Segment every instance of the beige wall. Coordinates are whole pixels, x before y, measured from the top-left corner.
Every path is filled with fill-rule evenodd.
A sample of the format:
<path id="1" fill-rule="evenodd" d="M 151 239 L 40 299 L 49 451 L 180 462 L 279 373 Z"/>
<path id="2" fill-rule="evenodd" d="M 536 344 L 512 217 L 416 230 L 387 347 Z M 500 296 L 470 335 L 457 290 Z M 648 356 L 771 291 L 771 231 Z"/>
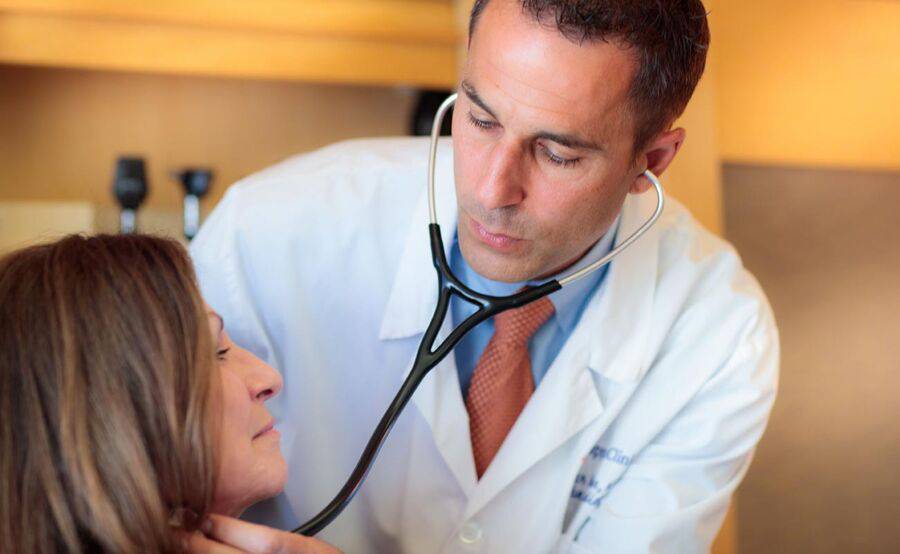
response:
<path id="1" fill-rule="evenodd" d="M 726 231 L 769 296 L 781 331 L 782 367 L 779 393 L 768 428 L 746 480 L 738 494 L 739 554 L 841 554 L 845 553 L 892 554 L 900 551 L 900 473 L 896 470 L 900 454 L 900 404 L 896 401 L 900 385 L 900 350 L 895 348 L 900 310 L 900 223 L 895 212 L 900 203 L 900 172 L 810 169 L 730 164 L 725 167 Z"/>
<path id="2" fill-rule="evenodd" d="M 714 65 L 710 64 L 689 105 L 676 125 L 686 129 L 686 139 L 671 166 L 660 179 L 669 193 L 687 206 L 699 221 L 714 232 L 720 233 L 722 228 L 720 159 L 715 124 L 715 100 L 717 92 L 716 70 Z"/>
<path id="3" fill-rule="evenodd" d="M 896 437 L 871 435 L 891 418 L 889 411 L 859 410 L 873 399 L 866 375 L 881 375 L 891 365 L 890 357 L 872 347 L 890 323 L 890 309 L 878 322 L 867 316 L 884 312 L 876 298 L 896 298 L 898 288 L 887 284 L 893 265 L 878 248 L 897 243 L 884 234 L 897 235 L 888 216 L 873 215 L 887 198 L 893 198 L 895 181 L 883 174 L 795 170 L 793 166 L 812 168 L 900 169 L 900 132 L 897 127 L 897 101 L 900 91 L 900 2 L 867 0 L 759 0 L 754 2 L 720 1 L 710 6 L 715 70 L 714 120 L 720 160 L 750 165 L 733 165 L 725 179 L 726 207 L 723 226 L 771 297 L 782 332 L 783 362 L 782 387 L 769 428 L 747 480 L 738 492 L 738 552 L 889 552 L 898 543 L 887 522 L 897 518 L 886 499 L 892 496 L 889 466 L 878 465 L 885 452 L 895 451 Z M 879 174 L 881 194 L 865 184 Z M 840 360 L 853 360 L 852 379 L 846 379 L 847 364 Z M 844 457 L 850 443 L 857 454 Z M 835 251 L 835 244 L 847 245 L 845 252 Z M 870 236 L 878 236 L 877 245 L 870 245 Z M 855 261 L 841 261 L 851 252 Z M 855 474 L 854 465 L 867 468 Z"/>
<path id="4" fill-rule="evenodd" d="M 36 242 L 54 239 L 64 234 L 96 231 L 96 207 L 86 202 L 10 202 L 0 202 L 0 255 Z"/>
<path id="5" fill-rule="evenodd" d="M 900 92 L 900 2 L 885 0 L 733 0 L 718 2 L 712 9 L 714 51 L 718 61 L 717 115 L 721 156 L 726 160 L 736 162 L 834 167 L 900 169 L 900 128 L 898 124 L 898 100 Z"/>

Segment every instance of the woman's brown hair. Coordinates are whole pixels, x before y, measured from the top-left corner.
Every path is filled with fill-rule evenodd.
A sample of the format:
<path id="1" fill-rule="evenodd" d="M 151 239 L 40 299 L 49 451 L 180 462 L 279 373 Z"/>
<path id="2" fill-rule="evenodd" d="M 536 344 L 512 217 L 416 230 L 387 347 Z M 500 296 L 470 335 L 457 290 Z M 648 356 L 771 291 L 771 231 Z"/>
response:
<path id="1" fill-rule="evenodd" d="M 193 530 L 207 513 L 213 498 L 216 468 L 213 440 L 218 419 L 213 414 L 219 383 L 215 367 L 215 345 L 190 261 L 178 242 L 151 236 L 70 236 L 52 244 L 35 246 L 8 255 L 0 261 L 0 552 L 159 552 L 180 550 L 175 529 Z"/>

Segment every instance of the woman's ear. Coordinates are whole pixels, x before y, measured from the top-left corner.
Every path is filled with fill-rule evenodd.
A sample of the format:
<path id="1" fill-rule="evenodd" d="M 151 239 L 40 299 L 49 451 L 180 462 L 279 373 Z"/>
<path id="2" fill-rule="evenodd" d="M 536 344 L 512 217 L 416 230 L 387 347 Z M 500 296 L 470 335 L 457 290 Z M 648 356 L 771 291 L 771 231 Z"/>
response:
<path id="1" fill-rule="evenodd" d="M 683 128 L 677 128 L 665 132 L 657 136 L 645 149 L 639 158 L 646 160 L 646 168 L 658 177 L 662 174 L 672 161 L 680 148 L 685 139 L 686 133 Z M 643 170 L 641 174 L 636 177 L 629 190 L 630 194 L 641 194 L 650 189 L 652 185 L 648 179 L 643 176 Z"/>

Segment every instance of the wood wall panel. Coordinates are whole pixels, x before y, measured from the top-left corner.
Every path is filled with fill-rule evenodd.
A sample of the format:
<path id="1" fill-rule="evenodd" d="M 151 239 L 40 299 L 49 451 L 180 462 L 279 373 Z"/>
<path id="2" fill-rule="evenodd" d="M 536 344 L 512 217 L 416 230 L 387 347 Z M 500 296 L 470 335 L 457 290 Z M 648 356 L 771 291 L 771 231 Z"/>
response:
<path id="1" fill-rule="evenodd" d="M 74 3 L 60 0 L 0 0 L 0 63 L 215 76 L 299 80 L 311 82 L 449 87 L 455 82 L 458 37 L 451 3 L 434 1 L 350 0 L 298 2 L 293 0 L 211 0 L 144 2 L 131 1 L 89 0 Z"/>
<path id="2" fill-rule="evenodd" d="M 404 84 L 428 87 L 449 87 L 455 80 L 456 46 L 363 40 L 347 40 L 331 37 L 157 25 L 151 23 L 87 20 L 0 13 L 0 62 L 25 65 L 251 78 L 298 80 L 313 82 L 387 85 Z"/>
<path id="3" fill-rule="evenodd" d="M 78 0 L 0 0 L 0 11 L 65 18 L 90 19 L 105 21 L 127 21 L 212 28 L 288 32 L 311 35 L 413 42 L 421 41 L 430 43 L 455 45 L 460 38 L 453 22 L 454 5 L 448 0 L 171 0 Z"/>
<path id="4" fill-rule="evenodd" d="M 153 208 L 178 209 L 182 194 L 168 172 L 190 165 L 211 166 L 217 175 L 206 205 L 214 204 L 227 186 L 242 177 L 292 155 L 348 138 L 407 134 L 413 96 L 405 89 L 318 85 L 294 83 L 0 66 L 0 185 L 0 199 L 85 201 L 102 205 L 113 205 L 110 191 L 114 159 L 121 154 L 133 154 L 147 157 L 151 193 L 146 205 Z"/>

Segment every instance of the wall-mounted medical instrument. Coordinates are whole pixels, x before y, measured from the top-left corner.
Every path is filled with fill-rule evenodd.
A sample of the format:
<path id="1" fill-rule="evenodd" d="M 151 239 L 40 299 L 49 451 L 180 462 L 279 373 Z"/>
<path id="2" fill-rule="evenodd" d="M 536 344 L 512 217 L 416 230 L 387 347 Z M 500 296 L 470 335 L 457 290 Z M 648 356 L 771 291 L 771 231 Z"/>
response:
<path id="1" fill-rule="evenodd" d="M 120 233 L 126 234 L 136 232 L 137 228 L 136 221 L 136 213 L 141 204 L 147 196 L 148 190 L 144 160 L 137 157 L 121 157 L 116 161 L 113 188 L 113 194 L 120 207 Z"/>
<path id="2" fill-rule="evenodd" d="M 214 175 L 210 169 L 186 169 L 174 175 L 180 182 L 184 190 L 184 234 L 187 240 L 192 240 L 199 230 L 200 224 L 200 200 L 209 190 Z"/>
<path id="3" fill-rule="evenodd" d="M 349 478 L 334 498 L 321 512 L 292 532 L 309 536 L 315 535 L 333 521 L 349 503 L 361 486 L 388 433 L 426 374 L 450 353 L 456 344 L 477 325 L 502 312 L 525 305 L 546 296 L 599 269 L 611 261 L 631 245 L 657 221 L 664 207 L 664 195 L 662 187 L 656 176 L 648 170 L 643 175 L 654 186 L 657 196 L 657 206 L 653 214 L 635 231 L 604 256 L 579 270 L 536 286 L 529 286 L 516 294 L 500 297 L 487 295 L 473 290 L 464 284 L 452 271 L 446 258 L 435 206 L 434 182 L 437 148 L 445 115 L 458 97 L 454 94 L 444 100 L 438 109 L 432 127 L 427 179 L 429 211 L 428 229 L 432 261 L 437 273 L 439 293 L 434 313 L 420 343 L 413 367 L 375 429 Z M 477 311 L 454 328 L 442 341 L 438 341 L 438 334 L 448 312 L 451 298 L 455 295 L 479 307 Z"/>

